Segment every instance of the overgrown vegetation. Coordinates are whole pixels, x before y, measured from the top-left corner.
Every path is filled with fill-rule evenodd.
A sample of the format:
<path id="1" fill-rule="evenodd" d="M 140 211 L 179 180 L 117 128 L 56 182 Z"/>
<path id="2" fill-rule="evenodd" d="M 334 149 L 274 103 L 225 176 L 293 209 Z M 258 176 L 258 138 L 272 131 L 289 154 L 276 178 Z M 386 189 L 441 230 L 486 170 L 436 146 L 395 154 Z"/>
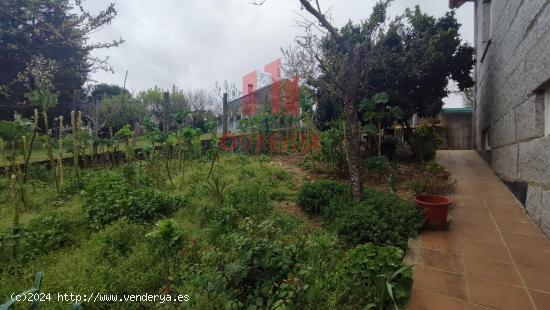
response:
<path id="1" fill-rule="evenodd" d="M 351 246 L 355 246 L 366 243 L 371 243 L 379 245 L 388 245 L 405 249 L 408 239 L 416 235 L 424 223 L 423 215 L 419 212 L 414 204 L 403 200 L 393 193 L 381 192 L 370 190 L 365 190 L 365 198 L 360 201 L 354 201 L 351 196 L 349 186 L 333 181 L 318 181 L 302 187 L 298 196 L 298 202 L 306 212 L 320 213 L 327 222 L 328 227 L 338 234 L 342 240 Z"/>
<path id="2" fill-rule="evenodd" d="M 27 56 L 18 46 L 10 47 L 21 62 L 0 79 L 0 100 L 14 105 L 21 97 L 35 109 L 29 120 L 16 112 L 12 121 L 0 121 L 0 156 L 3 175 L 0 184 L 0 297 L 31 287 L 34 274 L 44 275 L 41 292 L 62 292 L 124 294 L 177 294 L 190 296 L 184 307 L 199 309 L 394 309 L 406 303 L 412 286 L 412 270 L 403 262 L 408 240 L 416 235 L 424 222 L 423 216 L 402 192 L 445 194 L 453 190 L 456 182 L 434 161 L 436 150 L 442 142 L 434 126 L 409 126 L 408 121 L 416 112 L 422 117 L 438 114 L 451 77 L 462 89 L 471 86 L 472 48 L 462 44 L 458 32 L 459 25 L 452 12 L 436 20 L 416 8 L 389 22 L 386 12 L 391 1 L 380 1 L 374 6 L 371 16 L 358 24 L 349 23 L 340 28 L 332 26 L 316 2 L 299 0 L 303 8 L 318 20 L 328 33 L 316 38 L 309 22 L 297 56 L 314 60 L 305 66 L 316 66 L 300 86 L 294 74 L 305 68 L 293 68 L 292 78 L 274 82 L 273 89 L 285 90 L 284 101 L 274 101 L 281 93 L 272 92 L 271 100 L 259 111 L 257 102 L 244 100 L 239 135 L 218 136 L 213 97 L 206 91 L 185 93 L 173 86 L 171 93 L 156 87 L 134 94 L 121 87 L 101 84 L 91 90 L 83 111 L 76 105 L 77 95 L 73 95 L 75 111 L 67 110 L 67 86 L 81 87 L 93 65 L 106 66 L 105 62 L 86 56 L 95 48 L 118 46 L 122 40 L 86 47 L 86 35 L 111 22 L 116 14 L 113 4 L 93 17 L 76 0 L 74 8 L 66 1 L 39 6 L 37 0 L 8 1 L 5 7 L 18 14 L 0 17 L 10 36 L 21 31 L 17 25 L 32 15 L 39 19 L 31 28 L 55 33 L 52 22 L 63 22 L 62 30 L 74 34 L 79 43 L 67 51 L 75 58 L 47 58 L 44 52 L 62 45 L 58 40 Z M 302 166 L 317 172 L 328 166 L 333 178 L 348 178 L 348 183 L 322 179 L 296 188 L 302 181 L 270 159 L 281 154 L 300 159 Z M 84 303 L 90 309 L 162 308 L 181 307 L 157 302 L 115 303 Z M 60 76 L 75 61 L 85 66 L 66 76 Z M 36 166 L 30 159 L 40 151 L 44 162 Z M 21 15 L 20 6 L 38 12 Z M 295 200 L 307 216 L 292 205 Z M 43 31 L 34 35 L 47 38 Z M 65 307 L 59 302 L 51 307 Z"/>
<path id="3" fill-rule="evenodd" d="M 93 227 L 98 228 L 104 227 L 122 218 L 126 218 L 133 222 L 150 223 L 159 218 L 169 215 L 178 209 L 186 205 L 181 198 L 176 198 L 172 197 L 165 192 L 155 189 L 151 179 L 142 177 L 135 172 L 122 174 L 128 170 L 127 167 L 119 172 L 103 171 L 97 172 L 87 178 L 84 184 L 84 209 L 88 220 Z M 133 167 L 131 169 L 137 169 Z"/>
<path id="4" fill-rule="evenodd" d="M 349 186 L 330 181 L 324 181 L 311 187 L 308 194 L 298 194 L 290 174 L 285 170 L 270 163 L 269 158 L 240 155 L 221 155 L 208 179 L 210 160 L 190 159 L 185 175 L 178 172 L 177 158 L 171 164 L 175 187 L 170 186 L 164 170 L 146 169 L 147 163 L 128 163 L 114 169 L 81 169 L 81 183 L 72 182 L 76 175 L 66 166 L 67 183 L 77 188 L 60 196 L 46 179 L 41 182 L 39 173 L 31 181 L 41 186 L 31 195 L 42 195 L 48 202 L 21 213 L 21 229 L 14 234 L 9 221 L 0 221 L 0 253 L 3 263 L 0 267 L 0 294 L 24 290 L 32 285 L 32 277 L 38 270 L 45 274 L 41 292 L 53 292 L 70 290 L 86 292 L 94 291 L 118 294 L 137 292 L 189 294 L 190 299 L 185 305 L 194 308 L 216 308 L 239 309 L 251 307 L 277 309 L 290 308 L 317 309 L 321 307 L 353 309 L 372 304 L 381 309 L 393 307 L 394 302 L 401 304 L 407 299 L 411 278 L 410 272 L 402 262 L 403 250 L 384 246 L 395 241 L 385 242 L 372 238 L 351 243 L 329 220 L 337 217 L 336 213 L 326 216 L 328 229 L 316 227 L 276 208 L 278 201 L 291 201 L 299 197 L 312 205 L 311 212 L 317 211 L 325 216 L 331 196 L 351 197 Z M 84 303 L 87 308 L 125 308 L 126 304 Z M 13 212 L 4 198 L 1 210 L 4 219 Z M 332 187 L 333 193 L 316 200 L 314 195 Z M 157 186 L 153 176 L 160 173 L 164 183 Z M 372 198 L 371 206 L 380 202 Z M 374 242 L 355 247 L 365 241 Z"/>
<path id="5" fill-rule="evenodd" d="M 324 213 L 325 209 L 329 206 L 330 200 L 339 196 L 348 196 L 351 192 L 351 188 L 347 185 L 335 181 L 325 180 L 322 180 L 304 185 L 301 189 L 298 196 L 297 203 L 307 212 L 318 214 Z"/>
<path id="6" fill-rule="evenodd" d="M 366 191 L 364 200 L 357 202 L 351 201 L 345 197 L 331 201 L 325 215 L 331 226 L 347 244 L 356 245 L 371 242 L 378 245 L 389 245 L 397 247 L 406 248 L 408 239 L 415 236 L 423 225 L 424 221 L 423 215 L 419 212 L 414 204 L 400 199 L 397 195 L 390 193 L 371 191 Z"/>

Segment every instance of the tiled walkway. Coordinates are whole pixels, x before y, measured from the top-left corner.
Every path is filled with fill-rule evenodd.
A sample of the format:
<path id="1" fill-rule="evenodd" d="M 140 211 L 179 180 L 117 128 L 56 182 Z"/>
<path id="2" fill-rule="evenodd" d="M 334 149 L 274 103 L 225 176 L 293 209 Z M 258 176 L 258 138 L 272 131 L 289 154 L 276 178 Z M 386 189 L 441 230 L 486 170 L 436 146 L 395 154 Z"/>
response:
<path id="1" fill-rule="evenodd" d="M 411 250 L 410 261 L 414 263 L 414 282 L 411 299 L 406 309 L 512 309 L 516 310 L 531 309 L 550 309 L 550 243 L 524 212 L 521 205 L 507 188 L 494 174 L 488 165 L 473 151 L 443 151 L 438 154 L 438 161 L 449 169 L 458 182 L 454 202 L 449 215 L 450 221 L 449 230 L 442 232 L 423 232 Z"/>

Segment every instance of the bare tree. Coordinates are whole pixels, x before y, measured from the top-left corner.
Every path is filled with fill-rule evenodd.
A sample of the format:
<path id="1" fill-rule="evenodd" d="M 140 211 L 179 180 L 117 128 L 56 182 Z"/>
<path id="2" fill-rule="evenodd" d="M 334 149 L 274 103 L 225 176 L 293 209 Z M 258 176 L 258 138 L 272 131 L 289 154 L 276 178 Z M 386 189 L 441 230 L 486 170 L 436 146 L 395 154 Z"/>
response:
<path id="1" fill-rule="evenodd" d="M 304 80 L 312 79 L 319 76 L 318 63 L 315 57 L 315 53 L 312 52 L 313 47 L 318 45 L 311 42 L 315 37 L 308 35 L 296 40 L 298 44 L 297 46 L 289 46 L 287 49 L 281 48 L 284 60 L 282 64 L 282 73 L 285 78 L 290 78 L 297 76 Z"/>
<path id="2" fill-rule="evenodd" d="M 220 112 L 221 106 L 212 93 L 204 89 L 199 89 L 187 92 L 186 96 L 187 100 L 190 110 L 190 114 L 191 120 L 193 127 L 201 127 L 205 120 L 205 118 L 210 117 Z"/>
<path id="3" fill-rule="evenodd" d="M 230 83 L 226 80 L 222 81 L 224 82 L 216 82 L 214 88 L 214 93 L 215 93 L 218 98 L 219 96 L 220 101 L 223 100 L 223 94 L 226 93 L 228 98 L 227 98 L 229 103 L 230 102 L 242 96 L 242 93 L 234 83 Z"/>

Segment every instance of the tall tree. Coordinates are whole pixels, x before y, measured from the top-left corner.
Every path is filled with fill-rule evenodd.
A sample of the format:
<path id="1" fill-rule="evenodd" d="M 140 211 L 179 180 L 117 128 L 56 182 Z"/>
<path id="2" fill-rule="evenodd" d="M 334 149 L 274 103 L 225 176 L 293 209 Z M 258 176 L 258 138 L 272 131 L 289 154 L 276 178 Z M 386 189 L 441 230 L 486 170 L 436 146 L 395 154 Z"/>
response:
<path id="1" fill-rule="evenodd" d="M 106 70 L 110 69 L 105 59 L 96 58 L 91 55 L 91 50 L 114 47 L 122 43 L 122 39 L 104 43 L 89 43 L 89 35 L 94 32 L 111 23 L 117 14 L 114 5 L 110 4 L 106 9 L 95 15 L 86 11 L 82 4 L 82 0 L 71 1 L 67 0 L 45 1 L 41 0 L 3 0 L 0 5 L 0 62 L 0 104 L 3 108 L 0 112 L 0 118 L 11 118 L 14 108 L 23 109 L 30 106 L 24 94 L 29 91 L 28 86 L 18 78 L 31 61 L 37 57 L 42 57 L 52 60 L 58 68 L 53 80 L 55 90 L 59 92 L 60 105 L 49 115 L 67 114 L 72 106 L 74 90 L 80 90 L 87 78 L 89 73 L 95 70 Z"/>
<path id="2" fill-rule="evenodd" d="M 319 105 L 315 117 L 324 124 L 338 117 L 341 112 L 347 121 L 347 134 L 349 158 L 349 171 L 354 197 L 362 197 L 360 148 L 361 142 L 360 134 L 361 130 L 360 122 L 366 122 L 364 115 L 372 115 L 372 111 L 399 111 L 399 113 L 389 113 L 395 117 L 379 118 L 385 122 L 392 123 L 397 119 L 396 115 L 406 123 L 407 119 L 415 113 L 425 116 L 436 115 L 442 108 L 442 100 L 449 92 L 447 85 L 450 77 L 456 81 L 461 90 L 474 84 L 469 74 L 473 66 L 473 48 L 460 42 L 459 25 L 452 11 L 438 19 L 422 13 L 418 7 L 407 11 L 387 25 L 387 16 L 386 12 L 391 0 L 380 1 L 375 5 L 369 18 L 357 24 L 350 22 L 340 29 L 334 27 L 321 9 L 318 0 L 299 0 L 303 8 L 315 18 L 317 22 L 312 22 L 306 19 L 299 24 L 306 30 L 306 35 L 297 39 L 298 50 L 285 50 L 285 56 L 295 68 L 297 72 L 313 72 L 306 77 L 306 82 L 314 90 Z M 375 101 L 378 106 L 360 104 L 383 92 L 388 95 L 386 99 Z M 295 60 L 315 59 L 320 69 L 320 75 L 308 69 L 309 62 Z M 322 36 L 316 35 L 320 30 L 325 32 Z M 368 105 L 369 111 L 360 110 Z"/>
<path id="3" fill-rule="evenodd" d="M 309 34 L 308 39 L 299 43 L 304 46 L 314 55 L 325 78 L 320 80 L 318 85 L 334 98 L 337 103 L 342 104 L 347 126 L 346 134 L 349 158 L 348 163 L 349 175 L 353 196 L 357 199 L 363 198 L 363 183 L 362 179 L 363 165 L 361 159 L 361 128 L 357 111 L 357 107 L 360 99 L 361 90 L 365 88 L 368 74 L 365 64 L 368 60 L 370 47 L 381 26 L 386 18 L 386 10 L 390 2 L 389 0 L 378 2 L 374 7 L 371 16 L 360 25 L 355 26 L 350 22 L 340 30 L 333 26 L 321 9 L 318 0 L 313 1 L 307 0 L 299 0 L 303 8 L 312 15 L 326 32 L 325 36 L 318 41 L 310 30 L 316 24 L 305 22 L 305 26 Z"/>
<path id="4" fill-rule="evenodd" d="M 137 96 L 138 100 L 144 103 L 148 111 L 149 111 L 155 116 L 160 119 L 162 117 L 163 109 L 163 96 L 164 90 L 156 85 L 155 86 L 144 91 L 139 92 Z"/>
<path id="5" fill-rule="evenodd" d="M 216 99 L 214 95 L 210 92 L 204 89 L 197 89 L 193 91 L 189 91 L 186 95 L 188 103 L 190 108 L 190 112 L 191 124 L 192 128 L 199 129 L 206 133 L 207 130 L 207 122 L 215 121 L 215 117 L 213 111 L 219 110 L 219 103 Z"/>
<path id="6" fill-rule="evenodd" d="M 122 95 L 129 95 L 129 91 L 126 89 L 117 85 L 111 84 L 102 83 L 94 86 L 93 85 L 93 89 L 91 92 L 91 96 L 94 98 L 99 98 L 97 99 Z"/>
<path id="7" fill-rule="evenodd" d="M 474 49 L 461 41 L 459 33 L 460 25 L 454 16 L 454 12 L 450 12 L 437 19 L 422 12 L 418 6 L 413 10 L 407 9 L 404 14 L 391 21 L 386 29 L 381 29 L 369 46 L 368 58 L 364 65 L 367 72 L 365 76 L 366 80 L 359 94 L 360 101 L 367 100 L 377 93 L 385 92 L 389 97 L 387 101 L 383 101 L 377 110 L 398 108 L 402 111 L 401 122 L 406 123 L 416 112 L 421 116 L 433 116 L 441 111 L 443 100 L 450 92 L 448 86 L 450 78 L 458 84 L 459 89 L 463 90 L 474 85 L 470 75 L 474 62 Z M 319 88 L 329 77 L 321 76 L 310 84 L 317 90 L 319 123 L 323 125 L 339 117 L 338 110 L 334 109 L 330 93 Z M 348 33 L 359 33 L 361 25 L 348 24 Z M 396 119 L 387 117 L 385 126 L 391 126 Z M 364 40 L 365 37 L 357 36 L 357 40 Z"/>
<path id="8" fill-rule="evenodd" d="M 474 50 L 471 46 L 462 43 L 459 32 L 460 26 L 453 11 L 447 13 L 439 18 L 423 13 L 418 6 L 413 10 L 407 9 L 403 15 L 398 17 L 389 24 L 388 30 L 381 33 L 371 53 L 367 88 L 362 91 L 364 96 L 379 92 L 386 92 L 389 96 L 388 106 L 399 107 L 404 113 L 404 119 L 408 120 L 413 114 L 417 113 L 421 116 L 434 116 L 440 112 L 443 104 L 442 100 L 451 93 L 447 85 L 451 79 L 457 83 L 460 91 L 470 87 L 474 84 L 470 74 L 474 64 Z"/>

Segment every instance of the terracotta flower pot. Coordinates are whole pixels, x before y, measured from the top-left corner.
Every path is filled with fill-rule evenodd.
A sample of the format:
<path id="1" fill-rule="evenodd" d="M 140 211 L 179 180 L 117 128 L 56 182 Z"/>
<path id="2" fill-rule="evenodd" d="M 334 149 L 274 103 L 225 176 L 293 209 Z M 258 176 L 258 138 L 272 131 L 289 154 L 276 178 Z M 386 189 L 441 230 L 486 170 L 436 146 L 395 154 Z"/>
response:
<path id="1" fill-rule="evenodd" d="M 449 173 L 451 172 L 445 171 L 437 175 L 438 178 L 445 181 L 449 180 L 451 174 Z"/>
<path id="2" fill-rule="evenodd" d="M 418 206 L 422 207 L 426 220 L 425 227 L 430 229 L 439 230 L 445 230 L 447 223 L 447 216 L 449 207 L 452 202 L 449 198 L 443 196 L 433 195 L 420 195 L 416 197 L 416 202 Z"/>

